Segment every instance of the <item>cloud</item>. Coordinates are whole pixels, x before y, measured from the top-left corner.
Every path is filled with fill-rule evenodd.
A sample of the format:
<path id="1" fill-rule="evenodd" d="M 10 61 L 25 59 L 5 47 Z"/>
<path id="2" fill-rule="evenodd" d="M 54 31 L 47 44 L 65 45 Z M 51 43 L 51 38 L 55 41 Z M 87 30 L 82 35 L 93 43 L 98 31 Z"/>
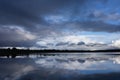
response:
<path id="1" fill-rule="evenodd" d="M 119 48 L 120 48 L 120 39 L 113 41 L 112 42 L 112 46 Z"/>
<path id="2" fill-rule="evenodd" d="M 52 47 L 50 46 L 56 47 L 54 46 L 61 43 L 70 43 L 67 45 L 73 44 L 77 44 L 77 43 L 82 41 L 86 43 L 93 43 L 94 40 L 87 39 L 82 37 L 82 39 L 79 37 L 74 37 L 75 33 L 78 33 L 84 31 L 99 32 L 113 33 L 120 32 L 119 17 L 120 15 L 117 2 L 119 2 L 120 1 L 96 0 L 93 1 L 89 0 L 40 0 L 0 0 L 0 37 L 1 35 L 0 42 L 0 46 L 41 46 Z M 44 42 L 48 41 L 47 42 L 45 46 L 40 43 L 41 39 Z M 55 39 L 63 36 L 63 41 L 61 40 Z M 113 2 L 114 7 L 109 4 Z M 68 35 L 68 37 L 64 37 L 64 36 Z M 52 44 L 53 45 L 48 45 L 48 44 Z"/>
<path id="3" fill-rule="evenodd" d="M 77 46 L 78 45 L 85 45 L 85 43 L 83 42 L 78 42 Z"/>
<path id="4" fill-rule="evenodd" d="M 8 26 L 10 27 L 6 26 L 2 26 L 4 27 L 0 27 L 0 37 L 1 35 L 0 42 L 0 46 L 3 47 L 8 47 L 12 46 L 16 47 L 19 46 L 17 47 L 22 46 L 24 47 L 25 46 L 31 46 L 34 42 L 34 41 L 36 38 L 36 36 L 32 34 L 28 31 L 26 31 L 23 29 L 19 27 L 13 26 Z"/>
<path id="5" fill-rule="evenodd" d="M 66 5 L 71 6 L 72 3 L 74 3 L 74 4 L 78 2 L 80 2 L 81 5 L 84 1 L 85 3 L 85 0 L 79 0 L 76 2 L 73 0 L 51 0 L 53 1 L 45 0 L 35 0 L 37 1 L 31 0 L 12 0 L 10 1 L 6 0 L 2 1 L 4 0 L 0 0 L 0 14 L 1 18 L 0 20 L 0 24 L 7 25 L 5 24 L 10 25 L 20 25 L 29 27 L 31 26 L 35 26 L 33 25 L 37 24 L 41 23 L 39 24 L 45 23 L 44 19 L 42 18 L 43 16 L 44 15 L 58 12 L 61 8 L 65 7 Z"/>
<path id="6" fill-rule="evenodd" d="M 69 43 L 67 42 L 59 42 L 61 43 L 57 43 L 56 46 L 62 46 L 69 45 Z"/>
<path id="7" fill-rule="evenodd" d="M 91 35 L 65 35 L 67 36 L 56 37 L 58 38 L 54 37 L 51 37 L 43 38 L 36 43 L 36 44 L 38 47 L 45 46 L 41 48 L 43 48 L 47 47 L 45 48 L 50 49 L 67 49 L 71 50 L 69 49 L 76 50 L 94 50 L 101 49 L 99 50 L 106 49 L 115 49 L 115 47 L 111 46 L 111 43 L 109 43 L 103 42 L 105 41 L 100 39 L 105 37 L 107 36 L 102 36 L 98 35 L 100 36 L 96 35 L 97 36 L 93 35 L 95 36 Z"/>
<path id="8" fill-rule="evenodd" d="M 28 30 L 36 32 L 39 29 L 46 29 L 48 30 L 52 28 L 54 32 L 58 27 L 60 29 L 61 27 L 59 26 L 63 26 L 64 27 L 66 25 L 62 25 L 63 23 L 68 24 L 75 21 L 75 22 L 79 22 L 81 19 L 84 20 L 84 18 L 89 18 L 87 14 L 89 14 L 92 12 L 96 11 L 97 7 L 97 4 L 104 6 L 100 3 L 106 4 L 106 1 L 104 0 L 99 1 L 97 0 L 93 1 L 85 0 L 51 0 L 53 1 L 45 0 L 35 0 L 37 1 L 31 0 L 14 0 L 10 1 L 6 0 L 0 0 L 0 8 L 1 6 L 0 13 L 1 18 L 0 20 L 0 24 L 3 25 L 15 25 L 23 27 L 27 29 Z M 107 28 L 110 27 L 112 32 L 119 31 L 119 27 L 117 27 L 115 25 L 104 24 L 104 23 L 97 21 L 99 22 L 91 22 L 91 19 L 90 22 L 89 21 L 87 22 L 80 23 L 80 25 L 87 26 L 88 26 L 88 27 L 79 27 L 83 30 L 87 30 L 96 31 L 94 30 L 101 31 L 109 31 L 111 30 L 107 30 L 102 27 L 101 28 L 97 27 L 100 23 L 101 25 L 99 26 L 103 26 Z M 97 12 L 92 15 L 97 16 L 99 16 L 96 18 L 100 19 L 102 14 L 101 14 Z M 58 24 L 60 25 L 56 25 L 57 26 L 53 28 L 52 26 L 55 26 L 53 25 Z M 41 25 L 39 28 L 35 25 Z M 95 23 L 95 25 L 93 25 L 91 24 Z M 48 28 L 43 28 L 46 26 Z M 114 29 L 114 25 L 115 27 L 117 28 L 115 29 Z M 92 25 L 89 27 L 89 24 Z M 95 5 L 96 7 L 92 7 Z M 49 23 L 53 23 L 52 25 Z M 94 19 L 94 17 L 91 18 Z M 105 16 L 107 16 L 106 14 Z M 113 18 L 112 16 L 111 18 Z M 109 8 L 109 5 L 108 6 Z M 84 9 L 85 8 L 87 9 Z"/>
<path id="9" fill-rule="evenodd" d="M 119 25 L 109 24 L 106 23 L 102 21 L 86 21 L 82 22 L 74 22 L 66 25 L 69 26 L 73 29 L 74 29 L 82 31 L 86 31 L 99 32 L 119 32 L 120 30 L 120 29 Z"/>

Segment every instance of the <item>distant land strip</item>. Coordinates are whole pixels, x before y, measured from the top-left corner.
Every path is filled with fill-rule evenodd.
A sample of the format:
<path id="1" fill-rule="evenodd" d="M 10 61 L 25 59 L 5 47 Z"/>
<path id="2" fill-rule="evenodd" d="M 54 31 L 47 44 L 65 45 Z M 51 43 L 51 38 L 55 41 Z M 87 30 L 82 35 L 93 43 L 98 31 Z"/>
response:
<path id="1" fill-rule="evenodd" d="M 88 52 L 86 53 L 99 52 L 120 52 L 120 49 L 116 49 L 102 50 L 61 50 L 51 49 L 37 50 L 24 49 L 20 49 L 12 48 L 13 49 L 7 48 L 9 49 L 0 49 L 0 56 L 7 56 L 9 59 L 10 55 L 13 59 L 14 58 L 17 56 L 23 56 L 23 55 L 27 56 L 33 54 L 46 55 L 54 55 L 51 53 L 83 53 Z"/>

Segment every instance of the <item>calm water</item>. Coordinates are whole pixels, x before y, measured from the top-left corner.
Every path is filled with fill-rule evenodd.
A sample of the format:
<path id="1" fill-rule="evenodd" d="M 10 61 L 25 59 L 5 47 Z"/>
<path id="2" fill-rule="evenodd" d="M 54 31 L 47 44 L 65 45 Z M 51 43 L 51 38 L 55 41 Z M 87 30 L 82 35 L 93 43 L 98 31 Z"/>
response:
<path id="1" fill-rule="evenodd" d="M 81 54 L 76 54 L 75 53 L 71 54 L 64 54 L 52 56 L 40 56 L 32 55 L 29 57 L 18 57 L 14 59 L 2 58 L 0 58 L 0 80 L 120 80 L 120 56 L 118 55 L 105 55 L 102 53 Z"/>

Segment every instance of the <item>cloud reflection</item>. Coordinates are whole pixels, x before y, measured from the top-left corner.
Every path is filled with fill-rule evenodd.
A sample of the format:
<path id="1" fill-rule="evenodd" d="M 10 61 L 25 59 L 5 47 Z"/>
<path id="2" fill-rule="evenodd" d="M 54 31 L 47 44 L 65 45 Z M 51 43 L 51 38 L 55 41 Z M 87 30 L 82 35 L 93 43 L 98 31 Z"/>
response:
<path id="1" fill-rule="evenodd" d="M 86 80 L 90 79 L 94 80 L 98 79 L 98 80 L 102 79 L 106 80 L 110 80 L 110 76 L 112 80 L 115 78 L 119 80 L 120 70 L 119 68 L 120 66 L 119 62 L 120 58 L 119 56 L 107 55 L 96 55 L 92 54 L 94 55 L 66 55 L 46 56 L 42 56 L 38 58 L 23 58 L 9 59 L 1 58 L 0 61 L 0 80 L 62 80 L 81 80 L 79 79 Z M 107 77 L 104 77 L 105 76 Z M 106 78 L 108 79 L 105 79 Z"/>
<path id="2" fill-rule="evenodd" d="M 87 56 L 89 57 L 84 56 L 86 57 L 81 56 L 83 57 L 75 56 L 77 57 L 73 56 L 74 57 L 70 56 L 64 56 L 66 57 L 62 56 L 57 57 L 59 56 L 54 56 L 52 57 L 46 57 L 43 59 L 39 59 L 35 61 L 36 63 L 37 64 L 42 67 L 47 68 L 53 68 L 53 67 L 57 69 L 61 69 L 74 70 L 92 70 L 90 71 L 95 70 L 105 70 L 103 71 L 104 73 L 106 69 L 107 72 L 112 71 L 120 71 L 119 66 L 120 68 L 119 61 L 120 60 L 119 57 L 114 57 L 116 58 L 110 57 L 109 58 L 105 56 L 97 57 L 98 56 L 91 57 Z"/>

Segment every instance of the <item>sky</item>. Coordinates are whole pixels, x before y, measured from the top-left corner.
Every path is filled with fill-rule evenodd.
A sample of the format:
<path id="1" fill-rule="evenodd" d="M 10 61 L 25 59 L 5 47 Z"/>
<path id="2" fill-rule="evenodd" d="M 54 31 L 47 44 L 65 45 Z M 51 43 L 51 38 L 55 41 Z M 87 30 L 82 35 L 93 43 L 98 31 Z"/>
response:
<path id="1" fill-rule="evenodd" d="M 116 49 L 120 48 L 120 37 L 119 39 L 120 33 L 120 0 L 0 0 L 0 47 L 17 47 L 21 48 L 44 49 L 68 49 L 87 50 L 106 49 Z"/>

